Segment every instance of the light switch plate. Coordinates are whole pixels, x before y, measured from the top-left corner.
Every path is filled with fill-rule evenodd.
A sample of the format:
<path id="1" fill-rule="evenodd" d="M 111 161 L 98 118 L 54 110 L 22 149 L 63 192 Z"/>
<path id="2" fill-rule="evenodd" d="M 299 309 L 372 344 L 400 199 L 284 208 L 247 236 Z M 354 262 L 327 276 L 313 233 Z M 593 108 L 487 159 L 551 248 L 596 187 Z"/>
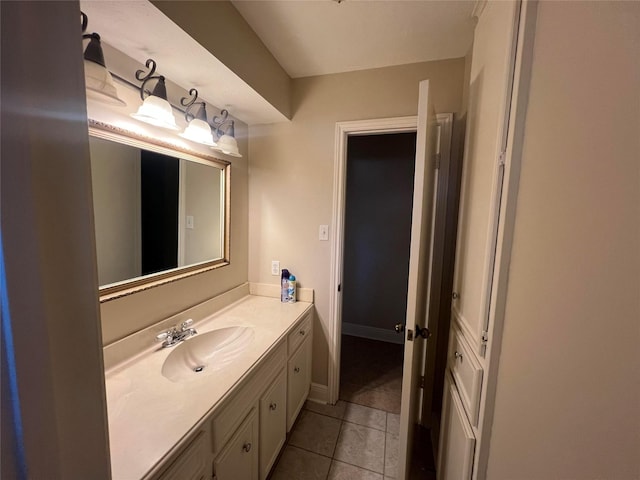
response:
<path id="1" fill-rule="evenodd" d="M 189 229 L 193 229 L 194 227 L 194 216 L 189 215 L 187 216 L 186 217 L 186 228 Z"/>
<path id="2" fill-rule="evenodd" d="M 271 274 L 274 276 L 279 276 L 280 274 L 280 262 L 276 260 L 272 260 L 271 265 Z"/>
<path id="3" fill-rule="evenodd" d="M 327 241 L 328 239 L 328 225 L 320 225 L 319 228 L 319 240 L 323 241 Z"/>

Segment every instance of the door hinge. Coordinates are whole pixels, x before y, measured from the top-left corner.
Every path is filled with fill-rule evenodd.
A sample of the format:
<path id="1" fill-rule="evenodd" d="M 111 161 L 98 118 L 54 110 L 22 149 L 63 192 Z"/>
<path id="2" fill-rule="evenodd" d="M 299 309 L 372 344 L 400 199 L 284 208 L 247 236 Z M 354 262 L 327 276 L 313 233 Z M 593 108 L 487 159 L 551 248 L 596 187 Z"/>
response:
<path id="1" fill-rule="evenodd" d="M 481 336 L 481 340 L 480 351 L 479 353 L 481 357 L 485 357 L 486 355 L 488 339 L 489 339 L 488 332 L 487 330 L 483 330 Z"/>
<path id="2" fill-rule="evenodd" d="M 420 379 L 420 383 L 419 387 L 423 389 L 425 388 L 425 376 L 421 376 Z"/>
<path id="3" fill-rule="evenodd" d="M 435 169 L 438 170 L 440 169 L 441 161 L 441 155 L 440 153 L 436 153 L 435 156 Z"/>
<path id="4" fill-rule="evenodd" d="M 506 162 L 506 151 L 501 151 L 499 156 L 498 163 L 499 166 L 504 166 Z"/>

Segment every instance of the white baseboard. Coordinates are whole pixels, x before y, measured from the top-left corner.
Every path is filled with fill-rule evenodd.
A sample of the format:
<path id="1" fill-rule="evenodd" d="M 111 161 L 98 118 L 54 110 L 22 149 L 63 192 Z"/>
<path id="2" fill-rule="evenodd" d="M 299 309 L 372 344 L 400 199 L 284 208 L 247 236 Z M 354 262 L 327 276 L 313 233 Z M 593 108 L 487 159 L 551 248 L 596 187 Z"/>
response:
<path id="1" fill-rule="evenodd" d="M 404 343 L 404 335 L 396 333 L 394 330 L 375 327 L 364 325 L 342 322 L 342 334 L 382 341 L 391 343 L 402 344 Z"/>
<path id="2" fill-rule="evenodd" d="M 328 387 L 325 385 L 313 383 L 312 382 L 309 395 L 307 400 L 318 403 L 327 404 L 328 400 Z"/>

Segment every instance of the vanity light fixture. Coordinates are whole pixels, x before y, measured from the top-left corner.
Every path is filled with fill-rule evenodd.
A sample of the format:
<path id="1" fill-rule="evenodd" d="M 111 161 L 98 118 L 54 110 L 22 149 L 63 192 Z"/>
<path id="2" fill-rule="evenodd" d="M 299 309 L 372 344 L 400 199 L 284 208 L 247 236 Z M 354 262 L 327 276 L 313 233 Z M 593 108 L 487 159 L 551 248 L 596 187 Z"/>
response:
<path id="1" fill-rule="evenodd" d="M 97 33 L 85 34 L 88 23 L 88 16 L 83 12 L 81 12 L 82 30 L 83 35 L 82 38 L 90 40 L 84 52 L 84 63 L 85 83 L 87 95 L 101 102 L 123 106 L 127 105 L 123 100 L 119 98 L 112 76 L 105 66 L 104 56 L 100 41 L 100 37 Z"/>
<path id="2" fill-rule="evenodd" d="M 196 102 L 198 95 L 198 91 L 193 87 L 189 92 L 193 99 L 189 100 L 184 96 L 181 100 L 181 104 L 185 109 L 185 118 L 188 124 L 184 132 L 179 134 L 182 137 L 191 141 L 212 147 L 216 147 L 217 145 L 213 138 L 212 132 L 206 116 L 206 106 L 205 102 Z M 194 116 L 190 111 L 196 104 L 200 106 Z"/>
<path id="3" fill-rule="evenodd" d="M 136 113 L 130 114 L 133 118 L 152 125 L 172 130 L 180 130 L 176 124 L 171 105 L 167 99 L 167 95 L 164 76 L 158 75 L 154 76 L 156 68 L 156 62 L 152 59 L 148 59 L 144 65 L 151 70 L 145 75 L 144 70 L 137 70 L 135 76 L 138 81 L 143 81 L 140 87 L 140 95 L 143 102 Z M 156 84 L 152 91 L 145 89 L 146 83 L 152 80 L 156 80 Z"/>
<path id="4" fill-rule="evenodd" d="M 228 118 L 228 110 L 222 109 L 220 117 L 216 116 L 213 119 L 213 127 L 218 137 L 217 141 L 217 148 L 226 154 L 235 157 L 242 157 L 239 151 L 237 142 L 235 138 L 235 128 L 234 121 Z"/>

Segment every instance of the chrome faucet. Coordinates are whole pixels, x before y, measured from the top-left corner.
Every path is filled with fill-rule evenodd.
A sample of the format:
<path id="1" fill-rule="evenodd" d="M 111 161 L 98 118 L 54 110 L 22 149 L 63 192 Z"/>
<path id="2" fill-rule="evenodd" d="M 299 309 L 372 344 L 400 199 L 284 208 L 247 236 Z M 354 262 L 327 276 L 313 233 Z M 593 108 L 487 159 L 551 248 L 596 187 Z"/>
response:
<path id="1" fill-rule="evenodd" d="M 161 333 L 156 336 L 156 341 L 163 341 L 162 346 L 164 348 L 172 347 L 184 340 L 196 334 L 198 332 L 189 326 L 193 323 L 193 319 L 188 319 L 181 324 L 179 330 L 177 326 L 175 326 L 166 331 Z"/>

